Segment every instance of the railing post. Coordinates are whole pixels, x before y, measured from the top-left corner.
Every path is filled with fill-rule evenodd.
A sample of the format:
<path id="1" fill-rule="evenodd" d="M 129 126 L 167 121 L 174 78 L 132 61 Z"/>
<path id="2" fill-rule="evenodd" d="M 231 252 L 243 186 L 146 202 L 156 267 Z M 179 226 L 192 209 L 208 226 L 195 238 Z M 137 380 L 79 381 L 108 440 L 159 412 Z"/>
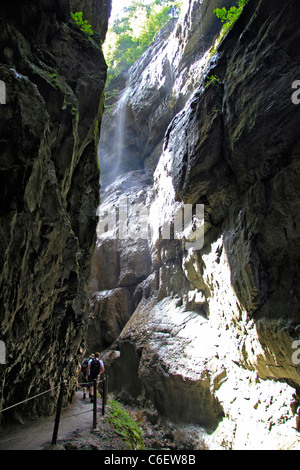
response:
<path id="1" fill-rule="evenodd" d="M 93 386 L 93 429 L 96 429 L 97 423 L 97 379 L 94 379 Z"/>
<path id="2" fill-rule="evenodd" d="M 102 415 L 106 414 L 105 413 L 105 409 L 106 401 L 107 391 L 106 387 L 107 381 L 106 377 L 104 375 L 103 379 L 102 402 Z"/>
<path id="3" fill-rule="evenodd" d="M 53 433 L 52 440 L 52 445 L 56 445 L 58 432 L 59 424 L 60 420 L 61 408 L 62 408 L 63 396 L 65 387 L 65 383 L 63 381 L 60 386 L 60 391 L 58 400 L 57 405 L 56 415 Z"/>
<path id="4" fill-rule="evenodd" d="M 105 376 L 106 382 L 105 381 L 106 386 L 105 391 L 106 389 L 105 396 L 105 406 L 107 405 L 108 393 L 108 376 Z"/>

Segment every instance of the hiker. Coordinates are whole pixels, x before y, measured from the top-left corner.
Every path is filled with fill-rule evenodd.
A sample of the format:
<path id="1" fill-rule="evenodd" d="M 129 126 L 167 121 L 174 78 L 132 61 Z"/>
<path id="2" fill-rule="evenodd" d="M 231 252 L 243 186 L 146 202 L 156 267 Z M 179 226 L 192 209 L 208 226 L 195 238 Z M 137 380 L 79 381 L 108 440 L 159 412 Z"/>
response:
<path id="1" fill-rule="evenodd" d="M 94 393 L 93 386 L 93 382 L 96 378 L 97 380 L 98 375 L 103 373 L 104 371 L 104 365 L 102 360 L 100 360 L 100 353 L 96 352 L 95 357 L 88 362 L 88 366 L 87 370 L 86 379 L 89 383 L 90 391 L 90 401 L 93 402 L 93 391 Z"/>
<path id="2" fill-rule="evenodd" d="M 87 382 L 87 373 L 88 365 L 89 361 L 95 357 L 94 354 L 92 354 L 87 358 L 83 359 L 83 361 L 81 365 L 81 373 L 82 381 L 85 382 L 85 381 Z M 87 388 L 88 384 L 86 383 L 83 383 L 83 400 L 86 399 Z"/>

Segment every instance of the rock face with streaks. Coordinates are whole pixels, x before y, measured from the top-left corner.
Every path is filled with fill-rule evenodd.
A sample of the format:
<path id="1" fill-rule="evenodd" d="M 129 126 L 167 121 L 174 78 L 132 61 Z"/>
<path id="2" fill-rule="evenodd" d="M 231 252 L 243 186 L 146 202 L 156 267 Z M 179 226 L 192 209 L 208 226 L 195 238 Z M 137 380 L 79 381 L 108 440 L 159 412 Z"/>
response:
<path id="1" fill-rule="evenodd" d="M 92 40 L 75 25 L 70 16 L 69 0 L 56 0 L 15 3 L 2 2 L 0 8 L 1 34 L 0 63 L 0 77 L 6 84 L 6 105 L 0 106 L 0 218 L 1 243 L 0 266 L 0 337 L 6 347 L 6 364 L 0 366 L 0 404 L 5 408 L 58 385 L 63 379 L 69 382 L 74 379 L 85 338 L 88 307 L 87 287 L 95 241 L 96 211 L 99 204 L 99 171 L 97 159 L 97 149 L 103 106 L 103 91 L 106 79 L 106 65 L 99 42 Z M 53 391 L 12 411 L 18 414 L 28 411 L 32 415 L 53 412 L 57 392 Z M 107 15 L 101 18 L 103 36 L 107 26 Z M 111 3 L 98 0 L 99 7 Z"/>
<path id="2" fill-rule="evenodd" d="M 162 29 L 151 46 L 129 70 L 111 82 L 107 89 L 106 112 L 103 118 L 103 124 L 99 152 L 102 186 L 113 182 L 117 176 L 124 172 L 145 169 L 147 176 L 152 176 L 161 153 L 165 132 L 172 119 L 183 106 L 200 82 L 207 59 L 207 50 L 218 35 L 222 24 L 213 13 L 214 9 L 222 5 L 228 7 L 236 3 L 234 0 L 213 0 L 200 2 L 184 2 L 181 14 L 178 20 L 174 18 Z"/>
<path id="3" fill-rule="evenodd" d="M 219 21 L 213 14 L 213 9 L 221 5 L 219 1 L 210 2 L 206 1 L 200 6 L 199 2 L 186 2 L 178 21 L 174 18 L 164 27 L 150 47 L 125 75 L 117 78 L 108 87 L 106 105 L 99 148 L 99 159 L 101 170 L 102 195 L 100 208 L 103 220 L 98 227 L 97 247 L 94 254 L 90 285 L 91 306 L 92 312 L 90 317 L 87 343 L 90 352 L 107 348 L 118 336 L 134 311 L 149 282 L 143 283 L 153 271 L 153 262 L 147 235 L 129 240 L 127 236 L 119 237 L 114 229 L 119 216 L 115 211 L 121 208 L 130 213 L 130 207 L 135 207 L 136 214 L 130 214 L 128 224 L 134 230 L 143 230 L 148 224 L 148 215 L 152 194 L 153 172 L 162 150 L 164 134 L 171 120 L 182 107 L 199 81 L 209 57 L 207 50 L 220 31 L 221 26 Z M 114 215 L 110 223 L 112 229 L 105 228 L 107 214 Z M 227 0 L 226 5 L 231 6 L 234 2 Z"/>
<path id="4" fill-rule="evenodd" d="M 126 234 L 122 238 L 116 233 L 117 221 L 121 216 L 121 211 L 127 214 L 127 210 L 133 207 L 128 218 L 129 227 L 140 228 L 148 224 L 147 214 L 141 215 L 138 209 L 147 207 L 147 196 L 150 186 L 149 181 L 142 171 L 135 171 L 120 177 L 106 190 L 101 207 L 100 220 L 97 229 L 97 239 L 96 248 L 94 253 L 90 283 L 91 311 L 87 340 L 89 352 L 105 349 L 115 341 L 130 318 L 136 307 L 139 299 L 139 294 L 136 290 L 137 286 L 150 275 L 152 269 L 151 258 L 147 236 L 144 238 L 136 237 L 128 239 Z M 109 220 L 104 216 L 109 215 Z"/>
<path id="5" fill-rule="evenodd" d="M 151 399 L 161 414 L 169 418 L 197 425 L 198 441 L 193 443 L 194 449 L 204 441 L 211 449 L 285 449 L 298 448 L 299 416 L 298 412 L 300 379 L 299 370 L 299 291 L 300 233 L 299 137 L 298 128 L 300 107 L 292 103 L 292 83 L 300 77 L 300 56 L 296 45 L 300 39 L 297 24 L 299 6 L 295 0 L 290 0 L 283 6 L 279 0 L 274 0 L 271 10 L 267 0 L 252 0 L 247 4 L 238 20 L 219 48 L 218 53 L 203 71 L 195 90 L 183 105 L 179 100 L 179 107 L 164 132 L 163 146 L 155 163 L 153 183 L 143 196 L 148 210 L 148 244 L 151 261 L 143 280 L 134 289 L 132 297 L 134 311 L 122 331 L 106 351 L 105 358 L 112 388 L 124 398 Z M 204 242 L 199 246 L 187 246 L 183 235 L 167 240 L 162 236 L 164 223 L 172 227 L 178 210 L 188 204 L 204 206 Z M 109 240 L 99 248 L 99 267 L 107 259 L 102 252 L 109 250 L 117 283 L 104 287 L 115 291 L 115 299 L 119 298 L 120 255 L 114 250 L 110 228 L 105 231 Z M 137 135 L 142 136 L 144 132 L 143 121 L 149 126 L 151 121 L 146 112 Z M 187 41 L 184 46 L 193 54 L 195 43 Z M 151 76 L 151 65 L 138 76 Z M 142 109 L 142 90 L 141 99 L 131 110 Z M 128 103 L 139 98 L 128 93 Z M 187 3 L 190 13 L 195 3 L 191 1 Z M 116 191 L 114 206 L 120 206 Z M 142 157 L 147 174 L 147 158 Z M 160 84 L 167 73 L 162 70 Z M 195 217 L 194 226 L 202 223 Z M 105 288 L 97 286 L 98 293 Z M 133 123 L 131 113 L 128 122 Z"/>

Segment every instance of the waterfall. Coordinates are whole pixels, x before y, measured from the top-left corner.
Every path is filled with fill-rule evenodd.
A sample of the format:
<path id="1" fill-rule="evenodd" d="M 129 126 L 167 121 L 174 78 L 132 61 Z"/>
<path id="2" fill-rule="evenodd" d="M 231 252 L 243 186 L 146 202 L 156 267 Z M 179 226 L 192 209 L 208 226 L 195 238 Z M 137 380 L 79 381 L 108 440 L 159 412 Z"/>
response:
<path id="1" fill-rule="evenodd" d="M 112 145 L 112 154 L 114 159 L 113 168 L 113 181 L 122 171 L 122 165 L 124 153 L 125 143 L 125 135 L 126 117 L 127 105 L 128 99 L 130 95 L 130 87 L 126 87 L 121 97 L 118 102 L 115 112 L 115 128 Z"/>
<path id="2" fill-rule="evenodd" d="M 115 181 L 118 176 L 126 170 L 126 157 L 128 157 L 126 149 L 126 141 L 128 144 L 128 139 L 125 134 L 127 133 L 126 129 L 128 122 L 127 116 L 128 102 L 132 92 L 131 87 L 126 84 L 122 90 L 111 90 L 106 93 L 111 96 L 107 101 L 102 123 L 101 134 L 98 151 L 99 164 L 101 171 L 101 192 L 102 194 L 106 187 Z M 108 102 L 110 98 L 112 103 Z"/>

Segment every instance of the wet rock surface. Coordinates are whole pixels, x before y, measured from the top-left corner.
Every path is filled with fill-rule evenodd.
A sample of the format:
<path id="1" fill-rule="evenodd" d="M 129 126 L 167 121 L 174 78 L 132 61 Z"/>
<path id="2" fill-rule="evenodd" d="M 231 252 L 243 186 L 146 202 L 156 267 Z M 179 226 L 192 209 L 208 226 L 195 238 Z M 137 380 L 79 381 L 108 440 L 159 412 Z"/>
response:
<path id="1" fill-rule="evenodd" d="M 97 229 L 97 241 L 93 261 L 89 287 L 90 293 L 90 305 L 91 309 L 88 327 L 88 335 L 87 339 L 89 352 L 105 349 L 115 341 L 133 313 L 140 298 L 136 290 L 142 281 L 148 277 L 151 272 L 151 257 L 147 239 L 136 237 L 130 238 L 124 233 L 120 239 L 119 228 L 119 222 L 122 210 L 124 214 L 124 231 L 136 230 L 137 234 L 147 226 L 147 210 L 143 215 L 140 211 L 145 209 L 148 197 L 149 181 L 143 171 L 134 171 L 119 177 L 113 184 L 107 188 L 100 207 L 100 219 Z"/>
<path id="2" fill-rule="evenodd" d="M 275 1 L 270 12 L 267 1 L 259 0 L 249 3 L 208 67 L 198 88 L 167 128 L 161 154 L 155 169 L 153 187 L 148 188 L 149 215 L 148 222 L 150 233 L 148 242 L 151 258 L 151 272 L 135 290 L 138 303 L 128 322 L 104 356 L 111 380 L 111 387 L 121 394 L 138 399 L 149 398 L 162 415 L 194 423 L 199 433 L 204 431 L 209 448 L 244 449 L 285 449 L 298 448 L 299 416 L 299 366 L 293 360 L 293 341 L 298 338 L 299 320 L 297 287 L 299 256 L 298 210 L 299 194 L 299 142 L 297 130 L 300 109 L 291 100 L 291 84 L 299 72 L 299 58 L 294 46 L 296 37 L 295 14 L 298 10 L 297 2 L 290 0 L 283 16 L 281 2 Z M 185 249 L 181 239 L 162 240 L 161 232 L 164 222 L 173 223 L 177 207 L 186 204 L 204 204 L 204 245 L 200 248 Z M 218 78 L 214 81 L 208 79 L 212 75 Z"/>
<path id="3" fill-rule="evenodd" d="M 135 64 L 120 77 L 112 81 L 107 90 L 106 111 L 103 118 L 103 124 L 99 151 L 102 185 L 106 185 L 112 182 L 120 173 L 144 169 L 148 175 L 152 176 L 161 153 L 165 132 L 174 116 L 179 112 L 200 82 L 207 59 L 205 53 L 219 33 L 222 25 L 213 13 L 214 9 L 221 6 L 229 7 L 235 3 L 231 0 L 220 0 L 206 1 L 201 3 L 194 1 L 184 3 L 182 12 L 177 22 L 173 17 L 156 37 L 154 42 Z M 123 137 L 122 148 L 122 159 L 118 154 L 120 133 Z M 121 115 L 124 122 L 120 128 L 119 124 Z"/>
<path id="4" fill-rule="evenodd" d="M 0 365 L 0 400 L 3 408 L 24 400 L 28 397 L 56 386 L 62 380 L 74 376 L 86 329 L 88 302 L 86 289 L 95 240 L 96 210 L 99 204 L 99 173 L 96 150 L 103 107 L 103 93 L 106 77 L 106 66 L 100 45 L 90 40 L 71 20 L 69 2 L 65 0 L 53 2 L 23 2 L 17 5 L 4 1 L 0 6 L 1 26 L 1 79 L 6 83 L 7 101 L 0 109 L 1 156 L 0 171 L 1 263 L 0 286 L 0 339 L 5 342 L 7 355 L 5 365 Z M 34 415 L 53 411 L 56 395 L 36 400 L 33 406 L 25 405 L 23 411 Z"/>

